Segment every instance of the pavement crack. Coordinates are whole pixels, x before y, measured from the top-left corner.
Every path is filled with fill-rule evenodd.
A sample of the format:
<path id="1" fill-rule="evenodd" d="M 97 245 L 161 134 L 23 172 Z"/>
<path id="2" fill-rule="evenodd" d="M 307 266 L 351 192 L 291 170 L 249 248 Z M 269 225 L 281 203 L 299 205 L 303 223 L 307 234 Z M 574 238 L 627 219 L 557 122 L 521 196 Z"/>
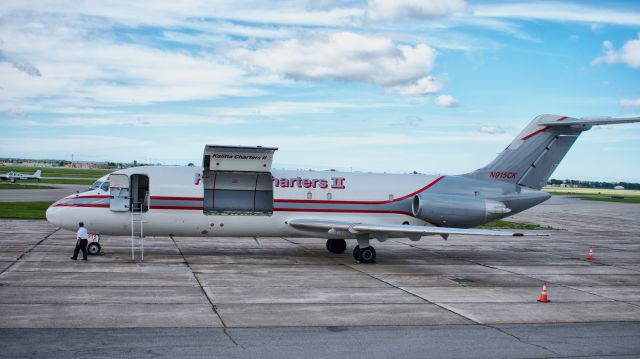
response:
<path id="1" fill-rule="evenodd" d="M 228 327 L 215 304 L 212 300 L 207 294 L 201 282 L 194 272 L 186 258 L 175 240 L 173 236 L 169 236 L 169 237 L 182 257 L 184 263 L 187 267 L 200 288 L 202 293 L 205 297 L 209 303 L 214 313 L 215 313 L 223 327 L 222 326 L 222 330 L 224 334 L 234 345 L 245 349 L 244 346 L 240 345 L 231 335 L 228 331 Z"/>
<path id="2" fill-rule="evenodd" d="M 542 349 L 551 353 L 556 356 L 561 355 L 561 354 L 554 351 L 549 348 L 542 345 L 526 341 L 516 335 L 496 326 L 494 326 L 489 324 L 477 323 L 480 325 L 488 328 L 493 329 L 501 333 L 511 337 L 517 340 L 518 342 L 536 347 Z"/>

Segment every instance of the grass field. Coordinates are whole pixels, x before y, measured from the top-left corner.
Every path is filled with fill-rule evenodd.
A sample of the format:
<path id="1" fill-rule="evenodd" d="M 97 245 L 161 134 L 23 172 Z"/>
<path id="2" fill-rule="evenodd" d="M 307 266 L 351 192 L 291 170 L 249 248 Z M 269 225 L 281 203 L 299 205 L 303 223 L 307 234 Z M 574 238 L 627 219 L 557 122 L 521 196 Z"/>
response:
<path id="1" fill-rule="evenodd" d="M 609 202 L 624 203 L 640 203 L 640 190 L 620 190 L 606 189 L 584 188 L 570 188 L 548 187 L 549 186 L 543 188 L 543 190 L 553 195 L 564 195 L 584 200 Z"/>
<path id="2" fill-rule="evenodd" d="M 0 190 L 4 190 L 25 189 L 51 189 L 55 187 L 53 187 L 42 185 L 27 185 L 16 183 L 0 183 Z"/>
<path id="3" fill-rule="evenodd" d="M 495 220 L 488 223 L 475 228 L 488 229 L 502 229 L 525 230 L 550 230 L 555 228 L 534 224 L 524 223 L 508 221 L 500 220 Z"/>
<path id="4" fill-rule="evenodd" d="M 59 168 L 52 168 L 44 167 L 40 168 L 17 166 L 0 166 L 0 173 L 4 173 L 12 171 L 19 172 L 25 174 L 33 174 L 38 169 L 42 169 L 42 177 L 67 177 L 74 178 L 72 177 L 91 178 L 99 178 L 116 170 L 87 169 Z"/>
<path id="5" fill-rule="evenodd" d="M 34 219 L 45 219 L 45 215 L 46 209 L 54 202 L 0 202 L 0 218 L 11 218 Z"/>

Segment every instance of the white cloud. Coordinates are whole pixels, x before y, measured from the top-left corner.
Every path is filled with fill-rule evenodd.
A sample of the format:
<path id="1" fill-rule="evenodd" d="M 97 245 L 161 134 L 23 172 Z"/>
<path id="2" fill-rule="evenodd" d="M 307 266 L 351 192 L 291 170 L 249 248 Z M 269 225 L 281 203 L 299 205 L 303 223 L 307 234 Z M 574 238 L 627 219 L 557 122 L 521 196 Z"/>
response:
<path id="1" fill-rule="evenodd" d="M 434 100 L 434 103 L 439 106 L 452 108 L 454 107 L 458 107 L 459 105 L 458 101 L 452 96 L 450 95 L 439 95 L 441 96 L 437 96 Z"/>
<path id="2" fill-rule="evenodd" d="M 389 88 L 390 91 L 397 93 L 404 96 L 422 96 L 426 94 L 430 94 L 439 91 L 442 87 L 442 82 L 438 79 L 431 76 L 427 76 L 419 79 L 414 83 L 397 85 Z"/>
<path id="3" fill-rule="evenodd" d="M 598 7 L 580 4 L 555 2 L 546 2 L 532 2 L 512 3 L 480 5 L 474 6 L 474 15 L 482 17 L 536 19 L 565 22 L 570 21 L 592 23 L 601 23 L 634 26 L 640 25 L 640 12 L 636 12 L 625 10 L 618 10 L 607 7 Z"/>
<path id="4" fill-rule="evenodd" d="M 479 132 L 488 134 L 493 135 L 500 135 L 505 134 L 505 130 L 500 127 L 488 126 L 482 126 L 479 130 Z"/>
<path id="5" fill-rule="evenodd" d="M 242 62 L 249 68 L 260 68 L 296 79 L 313 80 L 333 79 L 343 81 L 352 81 L 372 83 L 382 86 L 391 91 L 405 95 L 418 96 L 438 91 L 442 85 L 430 75 L 435 63 L 436 51 L 424 43 L 413 46 L 394 44 L 392 40 L 382 37 L 368 36 L 347 32 L 339 32 L 331 34 L 311 34 L 304 37 L 272 42 L 257 49 L 235 49 L 228 54 L 230 58 Z"/>
<path id="6" fill-rule="evenodd" d="M 4 90 L 0 92 L 0 101 L 18 107 L 20 100 L 27 101 L 32 98 L 65 98 L 75 106 L 121 103 L 133 103 L 144 104 L 153 102 L 204 99 L 230 95 L 237 96 L 255 95 L 262 92 L 242 81 L 248 76 L 241 67 L 228 63 L 224 57 L 200 53 L 195 54 L 175 49 L 171 50 L 156 48 L 144 42 L 137 43 L 121 43 L 107 35 L 97 35 L 94 28 L 81 22 L 60 23 L 68 19 L 40 17 L 23 26 L 24 18 L 4 19 L 0 24 L 3 43 L 3 51 L 11 53 L 11 58 L 26 59 L 41 71 L 42 76 L 29 76 L 35 74 L 26 67 L 17 68 L 14 62 L 0 62 L 0 77 L 3 81 Z"/>
<path id="7" fill-rule="evenodd" d="M 463 13 L 470 13 L 470 9 L 464 0 L 432 0 L 428 1 L 418 0 L 369 0 L 367 6 L 366 15 L 369 21 L 376 22 L 390 22 L 395 20 L 410 19 L 430 19 L 443 17 L 454 14 Z"/>
<path id="8" fill-rule="evenodd" d="M 603 46 L 605 54 L 592 60 L 592 64 L 607 63 L 622 63 L 633 68 L 640 68 L 640 33 L 638 33 L 638 39 L 629 40 L 624 44 L 620 50 L 616 50 L 612 43 L 609 41 L 604 41 Z"/>
<path id="9" fill-rule="evenodd" d="M 623 99 L 620 101 L 620 105 L 623 107 L 629 108 L 632 107 L 640 107 L 640 98 L 636 98 L 638 99 Z"/>

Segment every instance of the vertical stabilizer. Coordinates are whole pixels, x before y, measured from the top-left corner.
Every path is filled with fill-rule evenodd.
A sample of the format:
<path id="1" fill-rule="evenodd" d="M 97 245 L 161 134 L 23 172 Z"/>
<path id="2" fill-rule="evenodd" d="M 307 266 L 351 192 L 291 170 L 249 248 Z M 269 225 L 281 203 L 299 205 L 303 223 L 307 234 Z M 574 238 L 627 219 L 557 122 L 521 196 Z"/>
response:
<path id="1" fill-rule="evenodd" d="M 541 115 L 536 118 L 488 165 L 466 175 L 480 179 L 506 181 L 535 189 L 542 188 L 582 131 L 589 129 L 591 127 L 557 126 L 547 125 L 551 122 L 558 123 L 564 121 L 570 122 L 577 119 L 554 115 Z"/>

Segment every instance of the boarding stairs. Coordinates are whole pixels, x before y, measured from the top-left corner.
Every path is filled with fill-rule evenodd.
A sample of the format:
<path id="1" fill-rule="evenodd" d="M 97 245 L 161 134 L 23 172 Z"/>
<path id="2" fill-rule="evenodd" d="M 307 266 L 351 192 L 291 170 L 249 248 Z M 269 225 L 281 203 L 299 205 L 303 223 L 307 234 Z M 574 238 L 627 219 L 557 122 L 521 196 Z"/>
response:
<path id="1" fill-rule="evenodd" d="M 135 257 L 136 237 L 138 237 L 138 242 L 140 245 L 140 260 L 143 261 L 144 259 L 144 223 L 146 223 L 144 219 L 144 202 L 133 202 L 131 206 L 131 253 L 132 261 L 135 261 Z"/>

